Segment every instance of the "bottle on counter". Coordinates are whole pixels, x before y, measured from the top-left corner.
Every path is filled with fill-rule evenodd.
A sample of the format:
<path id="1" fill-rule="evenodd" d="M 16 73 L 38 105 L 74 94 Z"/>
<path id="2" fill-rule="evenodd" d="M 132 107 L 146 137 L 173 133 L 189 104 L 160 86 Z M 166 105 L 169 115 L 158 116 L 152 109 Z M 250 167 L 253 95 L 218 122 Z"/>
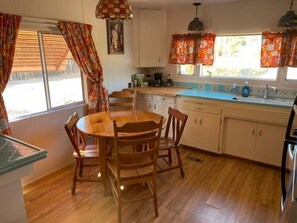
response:
<path id="1" fill-rule="evenodd" d="M 247 81 L 246 80 L 245 84 L 242 89 L 242 96 L 244 97 L 248 97 L 249 96 L 250 88 Z"/>
<path id="2" fill-rule="evenodd" d="M 168 74 L 166 78 L 166 86 L 168 86 L 168 87 L 172 86 L 172 80 L 170 74 Z"/>
<path id="3" fill-rule="evenodd" d="M 231 94 L 236 96 L 237 94 L 237 86 L 235 82 L 231 88 Z"/>

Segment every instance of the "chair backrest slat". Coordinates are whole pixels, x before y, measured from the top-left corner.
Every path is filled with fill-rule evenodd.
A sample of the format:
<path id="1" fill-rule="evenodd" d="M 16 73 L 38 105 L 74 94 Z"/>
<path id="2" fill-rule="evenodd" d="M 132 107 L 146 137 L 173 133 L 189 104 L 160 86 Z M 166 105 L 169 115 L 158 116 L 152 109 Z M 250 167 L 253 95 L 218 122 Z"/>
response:
<path id="1" fill-rule="evenodd" d="M 143 168 L 155 165 L 158 157 L 158 153 L 159 143 L 161 133 L 162 125 L 162 118 L 159 119 L 161 120 L 157 123 L 153 121 L 136 122 L 132 123 L 126 123 L 120 126 L 115 120 L 113 124 L 114 132 L 114 142 L 118 172 L 120 175 L 120 171 L 126 169 L 136 169 Z"/>
<path id="2" fill-rule="evenodd" d="M 85 144 L 85 140 L 81 133 L 80 133 L 76 127 L 76 124 L 79 119 L 78 114 L 75 112 L 74 114 L 70 116 L 66 123 L 65 122 L 64 127 L 69 138 L 73 146 L 75 151 L 79 157 L 81 156 L 79 148 L 79 145 L 83 144 L 84 146 Z"/>
<path id="3" fill-rule="evenodd" d="M 171 137 L 170 136 L 170 129 L 171 131 L 172 137 L 176 146 L 178 145 L 184 129 L 186 123 L 188 118 L 188 115 L 184 114 L 178 110 L 171 107 L 169 107 L 168 112 L 168 118 L 165 133 L 165 138 Z"/>
<path id="4" fill-rule="evenodd" d="M 120 109 L 125 110 L 130 109 L 134 110 L 135 109 L 136 97 L 136 93 L 135 91 L 133 92 L 127 90 L 123 91 L 115 91 L 110 94 L 109 95 L 109 102 L 110 110 L 116 110 Z"/>

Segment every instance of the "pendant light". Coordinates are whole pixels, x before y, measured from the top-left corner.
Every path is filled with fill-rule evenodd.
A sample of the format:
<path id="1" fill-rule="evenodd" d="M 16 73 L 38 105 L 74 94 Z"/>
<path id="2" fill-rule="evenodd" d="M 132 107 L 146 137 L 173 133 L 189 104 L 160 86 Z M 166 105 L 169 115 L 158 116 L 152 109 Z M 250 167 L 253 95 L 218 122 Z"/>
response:
<path id="1" fill-rule="evenodd" d="M 293 0 L 291 0 L 290 10 L 288 11 L 287 11 L 286 15 L 283 16 L 279 19 L 278 24 L 279 27 L 293 27 L 297 26 L 297 16 L 292 9 L 293 4 Z"/>
<path id="2" fill-rule="evenodd" d="M 99 1 L 96 8 L 95 14 L 96 18 L 101 19 L 121 20 L 128 20 L 132 19 L 133 15 L 131 6 L 128 2 L 127 0 L 99 0 Z"/>
<path id="3" fill-rule="evenodd" d="M 201 3 L 193 3 L 194 6 L 196 6 L 196 15 L 194 19 L 189 23 L 188 27 L 188 31 L 202 31 L 204 28 L 204 26 L 202 22 L 201 22 L 197 16 L 198 8 L 199 5 L 201 5 Z"/>

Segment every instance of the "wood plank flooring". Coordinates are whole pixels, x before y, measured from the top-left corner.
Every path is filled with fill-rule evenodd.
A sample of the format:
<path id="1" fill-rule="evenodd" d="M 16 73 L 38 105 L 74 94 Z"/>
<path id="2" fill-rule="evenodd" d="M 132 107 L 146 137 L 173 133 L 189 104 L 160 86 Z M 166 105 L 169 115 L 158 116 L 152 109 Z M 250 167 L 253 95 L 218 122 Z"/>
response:
<path id="1" fill-rule="evenodd" d="M 185 179 L 181 178 L 178 170 L 158 174 L 158 195 L 159 217 L 155 218 L 152 200 L 145 201 L 124 205 L 122 218 L 123 222 L 136 223 L 234 223 L 271 223 L 278 222 L 280 213 L 280 171 L 275 169 L 259 165 L 252 162 L 231 157 L 212 154 L 190 150 L 185 148 L 181 151 L 185 172 Z M 103 189 L 100 183 L 78 182 L 76 194 L 72 196 L 70 191 L 73 171 L 73 166 L 71 165 L 56 172 L 44 178 L 24 187 L 24 198 L 29 223 L 69 222 L 74 223 L 110 223 L 117 222 L 117 208 L 112 196 L 103 196 Z M 126 196 L 132 196 L 139 187 L 125 189 Z M 93 169 L 94 174 L 99 170 Z"/>

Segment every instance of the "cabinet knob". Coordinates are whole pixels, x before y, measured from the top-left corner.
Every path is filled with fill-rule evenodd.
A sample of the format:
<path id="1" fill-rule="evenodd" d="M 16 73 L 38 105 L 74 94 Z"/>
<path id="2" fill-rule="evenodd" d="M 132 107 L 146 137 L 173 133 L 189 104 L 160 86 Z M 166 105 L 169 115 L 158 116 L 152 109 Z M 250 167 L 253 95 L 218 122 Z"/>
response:
<path id="1" fill-rule="evenodd" d="M 194 123 L 197 124 L 197 118 L 195 118 Z"/>
<path id="2" fill-rule="evenodd" d="M 262 136 L 262 130 L 259 131 L 259 136 Z"/>
<path id="3" fill-rule="evenodd" d="M 252 130 L 252 135 L 255 135 L 255 129 Z"/>
<path id="4" fill-rule="evenodd" d="M 200 119 L 199 122 L 200 125 L 202 125 L 202 119 Z"/>

